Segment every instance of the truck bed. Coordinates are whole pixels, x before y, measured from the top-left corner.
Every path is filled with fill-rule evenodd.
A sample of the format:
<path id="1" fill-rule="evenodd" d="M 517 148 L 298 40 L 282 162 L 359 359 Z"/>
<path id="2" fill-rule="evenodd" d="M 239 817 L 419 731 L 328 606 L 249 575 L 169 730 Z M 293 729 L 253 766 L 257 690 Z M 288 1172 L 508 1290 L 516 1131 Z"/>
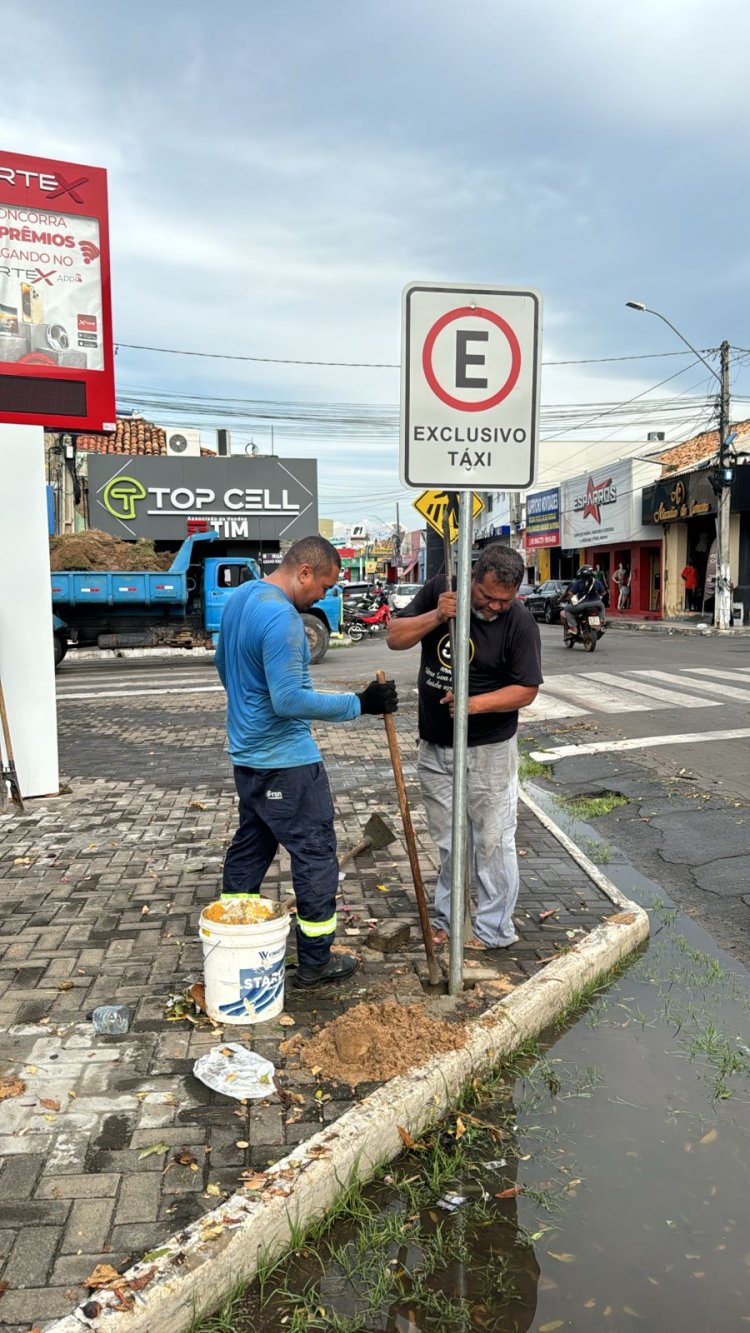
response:
<path id="1" fill-rule="evenodd" d="M 143 607 L 186 605 L 187 599 L 187 573 L 164 572 L 126 571 L 74 571 L 52 572 L 51 577 L 52 601 L 55 606 L 82 606 L 97 605 Z"/>

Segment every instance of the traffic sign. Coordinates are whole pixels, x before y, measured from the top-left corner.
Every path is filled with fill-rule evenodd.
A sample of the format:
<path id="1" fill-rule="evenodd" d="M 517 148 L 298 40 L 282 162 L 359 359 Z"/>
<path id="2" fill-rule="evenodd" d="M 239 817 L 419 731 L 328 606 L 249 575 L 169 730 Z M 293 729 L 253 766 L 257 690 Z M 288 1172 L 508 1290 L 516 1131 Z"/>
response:
<path id="1" fill-rule="evenodd" d="M 520 288 L 414 283 L 404 288 L 402 308 L 401 476 L 405 486 L 466 490 L 472 488 L 526 490 L 534 484 L 538 428 L 542 300 L 538 292 Z"/>
<path id="2" fill-rule="evenodd" d="M 429 490 L 422 493 L 414 502 L 414 506 L 427 523 L 442 537 L 444 533 L 444 525 L 447 511 L 450 543 L 455 543 L 459 534 L 458 510 L 455 501 L 451 501 L 448 491 Z M 475 520 L 485 507 L 478 494 L 474 493 L 472 515 Z"/>

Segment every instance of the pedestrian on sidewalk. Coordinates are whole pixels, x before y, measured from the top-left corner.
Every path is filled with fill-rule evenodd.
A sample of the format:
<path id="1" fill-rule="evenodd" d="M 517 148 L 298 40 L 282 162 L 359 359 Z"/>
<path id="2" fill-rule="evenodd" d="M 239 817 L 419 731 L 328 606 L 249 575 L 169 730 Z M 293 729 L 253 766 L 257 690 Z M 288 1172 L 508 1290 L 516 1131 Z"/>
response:
<path id="1" fill-rule="evenodd" d="M 698 587 L 699 581 L 698 572 L 696 568 L 689 559 L 681 572 L 681 577 L 685 586 L 686 600 L 686 610 L 691 611 L 698 610 Z"/>
<path id="2" fill-rule="evenodd" d="M 619 581 L 618 610 L 626 610 L 630 602 L 630 595 L 631 573 L 629 565 L 622 568 L 622 576 Z"/>
<path id="3" fill-rule="evenodd" d="M 514 836 L 517 824 L 518 754 L 516 737 L 519 709 L 532 703 L 542 682 L 540 632 L 535 620 L 515 597 L 524 574 L 523 560 L 513 549 L 496 542 L 486 547 L 477 559 L 471 586 L 467 809 L 472 866 L 475 870 L 478 906 L 470 948 L 506 948 L 517 941 L 512 918 L 520 887 Z M 452 927 L 450 912 L 453 740 L 453 702 L 449 623 L 456 615 L 457 593 L 447 592 L 445 576 L 432 579 L 390 623 L 387 645 L 398 652 L 421 642 L 421 662 L 418 681 L 419 709 L 419 776 L 430 834 L 439 849 L 440 863 L 433 912 L 433 940 L 444 944 Z"/>
<path id="4" fill-rule="evenodd" d="M 313 536 L 294 543 L 275 572 L 265 578 L 241 585 L 228 601 L 222 617 L 215 664 L 227 693 L 227 741 L 240 803 L 240 823 L 224 862 L 222 901 L 259 897 L 261 885 L 280 844 L 290 853 L 297 906 L 296 927 L 298 964 L 293 985 L 309 987 L 349 977 L 357 968 L 354 956 L 330 952 L 335 937 L 338 876 L 333 804 L 328 780 L 311 727 L 311 721 L 345 722 L 364 714 L 394 713 L 398 703 L 395 683 L 372 681 L 362 693 L 328 694 L 314 691 L 309 668 L 310 653 L 301 616 L 339 580 L 340 558 L 334 547 L 320 536 Z"/>

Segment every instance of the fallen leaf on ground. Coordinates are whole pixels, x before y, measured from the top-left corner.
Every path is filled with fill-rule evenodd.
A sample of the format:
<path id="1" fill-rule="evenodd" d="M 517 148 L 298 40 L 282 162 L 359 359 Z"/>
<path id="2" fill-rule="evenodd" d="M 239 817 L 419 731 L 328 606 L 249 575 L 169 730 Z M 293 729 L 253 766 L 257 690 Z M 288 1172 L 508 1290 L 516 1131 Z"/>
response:
<path id="1" fill-rule="evenodd" d="M 237 1140 L 235 1146 L 240 1149 L 246 1149 L 250 1147 L 249 1141 L 245 1140 Z"/>
<path id="2" fill-rule="evenodd" d="M 65 980 L 58 983 L 57 990 L 62 992 L 67 991 L 73 989 L 74 985 L 73 981 L 69 980 Z"/>
<path id="3" fill-rule="evenodd" d="M 559 1253 L 548 1251 L 548 1255 L 559 1262 L 566 1263 L 571 1263 L 576 1262 L 576 1255 L 569 1253 Z"/>
<path id="4" fill-rule="evenodd" d="M 195 1005 L 201 1012 L 206 1013 L 205 994 L 205 988 L 204 983 L 200 982 L 194 984 L 190 989 L 189 993 Z"/>
<path id="5" fill-rule="evenodd" d="M 122 1276 L 115 1268 L 108 1264 L 98 1264 L 89 1276 L 84 1280 L 83 1285 L 92 1290 L 109 1287 L 115 1284 L 121 1284 L 123 1280 Z"/>
<path id="6" fill-rule="evenodd" d="M 206 803 L 199 801 L 194 801 L 190 803 L 190 809 L 206 810 L 208 807 Z"/>
<path id="7" fill-rule="evenodd" d="M 388 888 L 384 883 L 376 885 L 377 890 L 385 893 L 390 892 Z"/>
<path id="8" fill-rule="evenodd" d="M 559 908 L 552 908 L 540 913 L 538 920 L 541 923 L 553 916 L 558 912 Z"/>
<path id="9" fill-rule="evenodd" d="M 457 1140 L 463 1136 L 465 1132 L 465 1126 L 460 1116 L 458 1116 L 456 1120 L 456 1125 L 455 1136 Z"/>
<path id="10" fill-rule="evenodd" d="M 0 1080 L 0 1101 L 21 1095 L 26 1089 L 26 1085 L 21 1079 L 8 1078 L 4 1078 Z"/>
<path id="11" fill-rule="evenodd" d="M 223 1224 L 219 1223 L 213 1223 L 201 1229 L 201 1240 L 208 1241 L 218 1238 L 223 1232 Z"/>
<path id="12" fill-rule="evenodd" d="M 325 1156 L 330 1155 L 331 1149 L 323 1146 L 312 1146 L 307 1151 L 308 1157 L 315 1158 L 321 1158 Z"/>
<path id="13" fill-rule="evenodd" d="M 155 1274 L 155 1268 L 151 1268 L 138 1277 L 127 1280 L 127 1286 L 129 1290 L 136 1291 L 141 1290 L 151 1282 Z"/>
<path id="14" fill-rule="evenodd" d="M 397 1126 L 398 1131 L 402 1141 L 407 1149 L 411 1149 L 416 1146 L 416 1142 L 405 1128 L 401 1126 Z"/>
<path id="15" fill-rule="evenodd" d="M 36 1074 L 38 1071 L 38 1066 L 30 1064 L 25 1067 L 27 1073 L 32 1074 Z"/>
<path id="16" fill-rule="evenodd" d="M 278 1020 L 279 1025 L 287 1027 L 296 1026 L 296 1021 L 290 1014 L 282 1014 Z"/>
<path id="17" fill-rule="evenodd" d="M 193 1167 L 197 1165 L 197 1157 L 187 1149 L 183 1148 L 178 1150 L 175 1154 L 174 1160 L 181 1165 Z"/>
<path id="18" fill-rule="evenodd" d="M 9 1283 L 5 1280 L 0 1280 L 0 1297 L 2 1297 L 9 1288 Z"/>
<path id="19" fill-rule="evenodd" d="M 605 919 L 612 924 L 620 924 L 629 925 L 635 923 L 635 914 L 630 912 L 622 912 L 610 916 Z"/>
<path id="20" fill-rule="evenodd" d="M 160 1142 L 143 1149 L 139 1154 L 137 1159 L 142 1160 L 154 1155 L 160 1155 L 169 1151 L 167 1143 Z"/>
<path id="21" fill-rule="evenodd" d="M 259 1190 L 263 1188 L 268 1184 L 269 1178 L 266 1173 L 262 1172 L 247 1171 L 241 1173 L 241 1179 L 243 1180 L 245 1189 L 253 1191 Z"/>
<path id="22" fill-rule="evenodd" d="M 499 1199 L 504 1199 L 516 1197 L 522 1192 L 522 1186 L 518 1184 L 514 1184 L 514 1185 L 502 1191 L 495 1194 L 495 1197 Z M 551 1256 L 554 1257 L 560 1258 L 563 1256 Z"/>
<path id="23" fill-rule="evenodd" d="M 40 1098 L 39 1101 L 40 1105 L 51 1111 L 60 1111 L 60 1102 L 51 1098 Z"/>
<path id="24" fill-rule="evenodd" d="M 207 1196 L 221 1197 L 222 1191 L 219 1185 L 215 1183 L 210 1183 L 207 1187 L 205 1192 Z"/>

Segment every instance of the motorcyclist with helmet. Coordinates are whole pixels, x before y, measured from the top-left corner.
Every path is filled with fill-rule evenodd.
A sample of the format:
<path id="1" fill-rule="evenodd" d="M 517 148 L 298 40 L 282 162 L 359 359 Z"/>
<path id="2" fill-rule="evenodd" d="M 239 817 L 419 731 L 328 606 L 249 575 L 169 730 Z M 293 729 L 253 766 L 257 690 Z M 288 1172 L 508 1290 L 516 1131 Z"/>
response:
<path id="1" fill-rule="evenodd" d="M 575 579 L 568 588 L 562 600 L 566 603 L 561 612 L 566 634 L 578 632 L 578 618 L 583 608 L 590 612 L 598 612 L 604 624 L 605 612 L 604 603 L 605 589 L 592 566 L 585 564 L 579 568 Z"/>

